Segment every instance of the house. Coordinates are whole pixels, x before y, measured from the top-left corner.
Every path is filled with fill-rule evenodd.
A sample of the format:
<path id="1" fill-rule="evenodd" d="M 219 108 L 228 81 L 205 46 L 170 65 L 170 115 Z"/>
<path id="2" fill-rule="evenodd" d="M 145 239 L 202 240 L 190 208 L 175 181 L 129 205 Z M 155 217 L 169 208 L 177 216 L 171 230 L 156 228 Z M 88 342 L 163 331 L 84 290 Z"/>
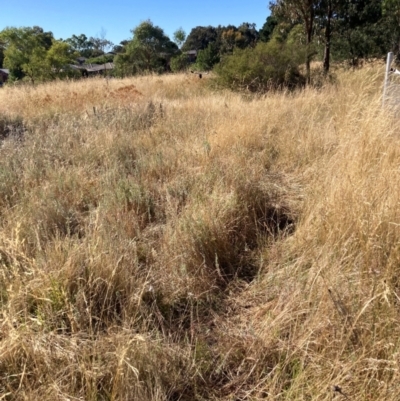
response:
<path id="1" fill-rule="evenodd" d="M 3 83 L 7 81 L 9 75 L 9 71 L 10 70 L 1 68 L 0 71 L 0 85 L 1 87 Z"/>
<path id="2" fill-rule="evenodd" d="M 188 57 L 189 62 L 192 63 L 196 62 L 197 56 L 197 50 L 192 50 L 185 52 Z"/>
<path id="3" fill-rule="evenodd" d="M 71 68 L 75 70 L 80 70 L 82 74 L 82 76 L 92 76 L 98 74 L 104 74 L 106 71 L 115 69 L 114 68 L 114 63 L 106 63 L 102 64 L 92 64 L 74 65 L 70 65 L 70 69 Z"/>
<path id="4" fill-rule="evenodd" d="M 108 62 L 109 63 L 99 64 L 93 64 L 85 65 L 87 72 L 93 74 L 101 74 L 105 72 L 107 70 L 113 70 L 114 68 L 114 63 Z"/>

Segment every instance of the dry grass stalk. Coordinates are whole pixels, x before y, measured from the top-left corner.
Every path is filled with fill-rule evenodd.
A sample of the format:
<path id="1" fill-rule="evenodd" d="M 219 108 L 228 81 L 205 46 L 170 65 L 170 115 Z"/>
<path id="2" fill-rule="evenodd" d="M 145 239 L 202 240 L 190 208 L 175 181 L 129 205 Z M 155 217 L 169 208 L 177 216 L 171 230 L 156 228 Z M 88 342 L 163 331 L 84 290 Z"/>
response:
<path id="1" fill-rule="evenodd" d="M 8 127 L 24 127 L 21 136 L 1 135 L 0 162 L 0 399 L 9 400 L 263 400 L 325 400 L 334 399 L 396 401 L 400 392 L 399 262 L 400 258 L 399 171 L 400 152 L 397 120 L 391 112 L 380 110 L 381 67 L 374 66 L 355 72 L 338 72 L 338 84 L 291 94 L 278 93 L 250 99 L 239 94 L 210 91 L 206 79 L 193 81 L 189 75 L 53 83 L 35 87 L 4 88 L 0 93 L 1 117 Z"/>

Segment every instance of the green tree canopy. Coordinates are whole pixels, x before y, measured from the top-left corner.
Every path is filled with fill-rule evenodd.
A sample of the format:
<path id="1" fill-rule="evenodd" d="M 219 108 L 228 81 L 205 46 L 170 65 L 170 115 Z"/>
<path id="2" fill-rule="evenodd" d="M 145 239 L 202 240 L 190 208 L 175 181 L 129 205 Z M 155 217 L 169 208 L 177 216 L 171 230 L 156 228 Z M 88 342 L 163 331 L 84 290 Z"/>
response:
<path id="1" fill-rule="evenodd" d="M 54 40 L 52 45 L 47 52 L 45 60 L 47 68 L 50 76 L 54 78 L 59 77 L 63 75 L 68 72 L 68 66 L 74 62 L 78 55 L 72 48 L 69 44 L 62 41 L 58 41 Z"/>
<path id="2" fill-rule="evenodd" d="M 0 34 L 0 38 L 5 45 L 4 56 L 4 66 L 10 69 L 10 74 L 12 79 L 21 79 L 27 75 L 33 82 L 36 76 L 40 75 L 43 68 L 43 62 L 45 58 L 47 49 L 51 47 L 51 42 L 53 39 L 52 34 L 44 33 L 42 29 L 37 27 L 32 27 L 18 28 L 10 27 L 3 30 Z"/>
<path id="3" fill-rule="evenodd" d="M 400 52 L 400 0 L 382 0 L 382 10 L 386 25 L 388 33 L 388 37 L 389 41 L 388 50 L 395 51 L 398 55 Z"/>
<path id="4" fill-rule="evenodd" d="M 382 0 L 355 0 L 351 1 L 340 1 L 340 6 L 336 13 L 336 19 L 335 28 L 336 34 L 333 50 L 343 58 L 350 59 L 353 64 L 356 64 L 358 59 L 362 58 L 375 57 L 384 54 L 389 50 L 392 35 L 391 28 L 387 29 L 382 12 Z M 392 26 L 393 30 L 397 28 Z"/>
<path id="5" fill-rule="evenodd" d="M 104 38 L 100 37 L 91 37 L 89 41 L 93 44 L 92 57 L 102 55 L 112 49 L 114 45 L 112 42 Z"/>
<path id="6" fill-rule="evenodd" d="M 232 54 L 235 48 L 244 49 L 248 47 L 255 47 L 259 39 L 259 34 L 254 23 L 243 22 L 239 27 L 233 25 L 213 27 L 211 26 L 199 26 L 192 29 L 185 42 L 182 47 L 182 51 L 197 50 L 198 52 L 196 67 L 203 70 L 209 70 L 226 54 Z"/>
<path id="7" fill-rule="evenodd" d="M 232 53 L 233 49 L 237 47 L 243 49 L 247 47 L 254 47 L 259 39 L 259 34 L 255 27 L 255 24 L 245 22 L 241 24 L 238 28 L 234 26 L 222 27 L 218 27 L 217 31 L 218 33 L 218 40 L 215 42 L 219 48 L 219 54 Z"/>
<path id="8" fill-rule="evenodd" d="M 11 79 L 20 79 L 27 78 L 33 83 L 39 80 L 45 80 L 59 76 L 62 70 L 65 71 L 69 63 L 73 62 L 75 55 L 68 43 L 55 40 L 51 32 L 44 32 L 41 28 L 37 27 L 11 28 L 7 28 L 0 32 L 0 39 L 4 44 L 4 66 L 10 69 Z"/>
<path id="9" fill-rule="evenodd" d="M 217 46 L 215 42 L 211 42 L 207 47 L 207 48 L 199 51 L 197 57 L 195 68 L 205 71 L 211 70 L 214 66 L 216 64 L 220 61 L 220 57 L 219 55 Z"/>
<path id="10" fill-rule="evenodd" d="M 259 34 L 256 28 L 256 24 L 252 23 L 244 22 L 238 27 L 238 31 L 240 34 L 240 36 L 236 43 L 237 47 L 238 47 L 243 49 L 249 47 L 254 47 L 259 39 Z"/>
<path id="11" fill-rule="evenodd" d="M 259 36 L 260 40 L 264 42 L 268 42 L 272 37 L 272 34 L 276 26 L 277 26 L 279 22 L 277 17 L 273 15 L 269 15 L 266 20 L 266 21 L 263 26 L 260 30 L 259 32 Z"/>
<path id="12" fill-rule="evenodd" d="M 78 52 L 81 56 L 86 57 L 91 57 L 93 56 L 94 44 L 85 34 L 81 34 L 79 35 L 72 35 L 72 37 L 65 40 L 65 42 L 69 44 L 72 48 L 74 51 Z"/>
<path id="13" fill-rule="evenodd" d="M 174 39 L 174 41 L 180 49 L 181 47 L 185 41 L 186 37 L 186 33 L 181 27 L 175 31 L 173 35 Z"/>
<path id="14" fill-rule="evenodd" d="M 182 51 L 197 50 L 202 50 L 206 48 L 210 42 L 216 42 L 218 37 L 218 33 L 216 28 L 211 26 L 204 27 L 202 26 L 198 26 L 193 28 L 186 39 L 186 40 L 182 47 Z"/>
<path id="15" fill-rule="evenodd" d="M 276 0 L 270 4 L 272 17 L 276 18 L 280 32 L 283 24 L 293 27 L 298 24 L 302 24 L 304 31 L 304 38 L 307 50 L 306 58 L 307 79 L 310 83 L 310 60 L 317 54 L 317 50 L 323 50 L 323 63 L 325 72 L 329 72 L 331 53 L 338 60 L 349 60 L 355 66 L 360 58 L 379 57 L 387 51 L 399 46 L 400 32 L 399 25 L 400 21 L 396 21 L 396 5 L 399 0 Z M 385 16 L 385 8 L 392 11 L 389 16 Z"/>
<path id="16" fill-rule="evenodd" d="M 170 67 L 173 72 L 178 72 L 186 70 L 189 67 L 190 63 L 188 56 L 185 53 L 181 53 L 171 58 L 170 65 Z"/>
<path id="17" fill-rule="evenodd" d="M 304 84 L 304 79 L 300 73 L 298 67 L 304 57 L 298 50 L 296 44 L 289 41 L 285 42 L 277 39 L 272 39 L 267 43 L 259 42 L 254 49 L 250 47 L 244 49 L 236 48 L 232 55 L 226 55 L 214 69 L 216 76 L 216 81 L 219 85 L 233 89 L 265 92 L 271 89 L 283 88 L 295 88 Z"/>
<path id="18" fill-rule="evenodd" d="M 114 45 L 113 43 L 105 38 L 105 32 L 103 29 L 99 37 L 92 37 L 88 38 L 85 34 L 76 35 L 72 35 L 72 37 L 65 40 L 72 48 L 82 56 L 88 58 L 92 58 L 100 56 L 104 54 L 104 53 L 113 49 Z"/>
<path id="19" fill-rule="evenodd" d="M 132 74 L 143 71 L 161 71 L 166 68 L 167 62 L 178 50 L 178 46 L 168 38 L 160 27 L 156 26 L 149 20 L 143 22 L 132 30 L 133 36 L 132 40 L 125 45 L 125 52 L 117 56 L 115 60 L 119 73 L 123 75 Z"/>
<path id="20" fill-rule="evenodd" d="M 297 21 L 303 23 L 306 42 L 306 72 L 307 82 L 310 82 L 310 66 L 312 57 L 311 44 L 313 37 L 315 19 L 316 11 L 319 5 L 319 0 L 275 0 L 270 6 L 273 13 L 277 18 L 286 18 L 293 23 Z"/>

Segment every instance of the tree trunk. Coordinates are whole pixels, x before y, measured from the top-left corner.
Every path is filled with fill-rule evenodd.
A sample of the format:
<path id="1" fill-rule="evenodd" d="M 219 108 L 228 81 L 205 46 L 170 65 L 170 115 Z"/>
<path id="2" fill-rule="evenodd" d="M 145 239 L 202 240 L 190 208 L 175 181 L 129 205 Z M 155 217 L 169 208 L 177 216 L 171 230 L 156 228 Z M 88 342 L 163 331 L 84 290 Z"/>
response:
<path id="1" fill-rule="evenodd" d="M 331 30 L 332 8 L 332 4 L 330 0 L 328 2 L 327 19 L 327 23 L 325 33 L 325 45 L 324 56 L 323 65 L 324 73 L 326 76 L 329 72 L 330 64 L 330 56 L 331 34 Z"/>
<path id="2" fill-rule="evenodd" d="M 307 51 L 306 58 L 306 81 L 308 85 L 311 83 L 311 66 L 310 68 L 312 55 L 310 49 L 310 48 L 312 40 L 312 24 L 308 24 L 310 25 L 306 28 L 307 30 L 307 39 L 306 48 L 307 46 L 306 53 Z"/>
<path id="3" fill-rule="evenodd" d="M 303 15 L 304 16 L 306 32 L 306 52 L 307 50 L 306 59 L 306 81 L 308 86 L 311 82 L 311 66 L 310 68 L 311 63 L 312 55 L 310 47 L 311 47 L 313 31 L 314 16 L 314 4 L 313 0 L 308 0 L 306 9 Z"/>

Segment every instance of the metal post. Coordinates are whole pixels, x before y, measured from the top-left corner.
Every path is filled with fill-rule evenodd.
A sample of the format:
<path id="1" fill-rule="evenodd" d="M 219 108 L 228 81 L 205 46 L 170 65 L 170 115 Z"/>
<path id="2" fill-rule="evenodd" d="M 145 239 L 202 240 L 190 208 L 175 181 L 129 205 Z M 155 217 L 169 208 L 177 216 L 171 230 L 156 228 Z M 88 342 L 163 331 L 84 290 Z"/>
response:
<path id="1" fill-rule="evenodd" d="M 393 59 L 393 53 L 391 52 L 389 52 L 387 56 L 386 70 L 385 75 L 384 87 L 383 92 L 382 107 L 384 107 L 386 99 L 387 92 L 387 88 L 389 84 L 389 75 L 391 66 Z"/>

